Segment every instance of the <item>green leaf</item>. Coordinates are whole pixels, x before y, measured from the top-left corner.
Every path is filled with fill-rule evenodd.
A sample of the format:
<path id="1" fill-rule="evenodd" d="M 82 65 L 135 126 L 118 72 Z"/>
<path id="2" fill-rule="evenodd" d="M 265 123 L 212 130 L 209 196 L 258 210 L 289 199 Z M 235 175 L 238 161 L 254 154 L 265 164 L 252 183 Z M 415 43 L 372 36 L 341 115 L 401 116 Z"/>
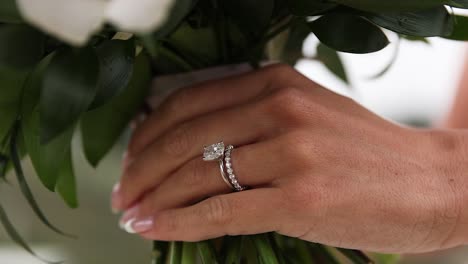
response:
<path id="1" fill-rule="evenodd" d="M 453 20 L 444 6 L 437 7 L 423 10 L 410 12 L 391 13 L 369 14 L 364 15 L 374 23 L 380 26 L 401 34 L 424 37 L 441 36 L 447 36 L 453 31 Z"/>
<path id="2" fill-rule="evenodd" d="M 347 13 L 331 13 L 323 16 L 309 24 L 313 31 L 320 41 L 329 47 L 338 51 L 361 54 L 375 52 L 385 48 L 389 43 L 389 41 L 381 29 L 362 17 Z"/>
<path id="3" fill-rule="evenodd" d="M 3 179 L 1 180 L 6 181 L 6 175 L 7 169 L 9 162 L 9 157 L 5 155 L 1 154 L 0 155 L 0 179 Z"/>
<path id="4" fill-rule="evenodd" d="M 310 250 L 314 259 L 317 263 L 337 264 L 341 264 L 340 263 L 333 254 L 331 254 L 327 247 L 319 244 L 309 243 Z"/>
<path id="5" fill-rule="evenodd" d="M 453 30 L 450 35 L 445 37 L 445 38 L 453 40 L 463 41 L 467 41 L 468 39 L 468 17 L 464 16 L 453 16 L 454 22 L 454 26 Z"/>
<path id="6" fill-rule="evenodd" d="M 78 203 L 76 185 L 76 181 L 73 166 L 72 154 L 70 149 L 61 164 L 61 167 L 58 173 L 58 177 L 56 185 L 56 190 L 61 196 L 70 208 L 78 208 Z"/>
<path id="7" fill-rule="evenodd" d="M 182 247 L 182 252 L 180 264 L 196 264 L 197 262 L 197 247 L 196 243 L 190 242 L 183 242 Z"/>
<path id="8" fill-rule="evenodd" d="M 224 259 L 223 263 L 226 264 L 240 264 L 241 262 L 242 254 L 241 254 L 244 242 L 244 237 L 242 236 L 229 236 L 224 238 L 223 253 Z"/>
<path id="9" fill-rule="evenodd" d="M 453 2 L 450 0 L 394 0 L 390 1 L 372 0 L 332 0 L 334 2 L 361 10 L 367 11 L 380 12 L 410 11 L 421 10 L 438 6 L 440 6 L 446 3 Z"/>
<path id="10" fill-rule="evenodd" d="M 250 238 L 254 244 L 256 249 L 257 249 L 258 256 L 261 263 L 275 264 L 279 264 L 277 257 L 274 251 L 268 236 L 268 234 L 260 234 L 258 235 L 254 235 L 250 237 Z"/>
<path id="11" fill-rule="evenodd" d="M 14 24 L 9 24 L 7 25 L 0 25 L 0 67 L 4 67 L 22 70 L 26 70 L 31 68 L 44 56 L 45 42 L 45 36 L 36 30 L 26 25 Z"/>
<path id="12" fill-rule="evenodd" d="M 238 0 L 236 1 L 223 1 L 222 4 L 226 14 L 229 17 L 238 25 L 241 30 L 250 40 L 254 41 L 259 39 L 262 37 L 265 30 L 269 25 L 271 21 L 275 6 L 275 0 L 258 0 L 254 1 L 250 0 Z"/>
<path id="13" fill-rule="evenodd" d="M 69 151 L 71 141 L 73 133 L 73 128 L 69 129 L 57 138 L 45 145 L 40 144 L 40 117 L 38 103 L 41 92 L 43 75 L 55 54 L 52 53 L 41 61 L 30 75 L 24 88 L 24 92 L 22 100 L 22 122 L 24 141 L 34 167 L 37 174 L 43 185 L 51 191 L 55 191 L 57 181 L 62 163 Z"/>
<path id="14" fill-rule="evenodd" d="M 152 264 L 163 264 L 167 253 L 168 251 L 168 244 L 170 243 L 163 241 L 153 241 L 152 258 Z"/>
<path id="15" fill-rule="evenodd" d="M 468 8 L 468 0 L 449 0 L 445 2 L 447 3 L 446 4 L 453 7 L 460 8 L 464 8 L 464 9 Z"/>
<path id="16" fill-rule="evenodd" d="M 2 0 L 0 3 L 0 22 L 3 23 L 19 23 L 23 22 L 20 13 L 16 4 L 16 0 Z"/>
<path id="17" fill-rule="evenodd" d="M 81 120 L 81 130 L 84 152 L 87 159 L 93 166 L 97 166 L 100 161 L 109 151 L 118 139 L 128 124 L 137 113 L 141 106 L 147 94 L 151 79 L 150 61 L 146 55 L 142 52 L 136 59 L 132 78 L 129 84 L 121 94 L 115 97 L 104 106 L 88 112 L 84 114 Z"/>
<path id="18" fill-rule="evenodd" d="M 398 264 L 401 258 L 399 255 L 383 254 L 372 254 L 373 257 L 376 261 L 376 263 L 381 264 Z"/>
<path id="19" fill-rule="evenodd" d="M 78 121 L 79 117 L 86 111 L 92 102 L 97 92 L 99 76 L 99 62 L 95 53 L 90 47 L 77 50 L 68 49 L 59 50 L 52 59 L 44 74 L 43 81 L 43 86 L 40 101 L 41 143 L 47 143 L 61 134 Z"/>
<path id="20" fill-rule="evenodd" d="M 429 40 L 426 38 L 422 37 L 418 37 L 406 35 L 400 35 L 401 38 L 405 40 L 417 42 L 421 42 L 426 44 L 430 44 Z"/>
<path id="21" fill-rule="evenodd" d="M 281 57 L 281 60 L 286 62 L 293 66 L 296 62 L 304 56 L 303 51 L 303 44 L 305 40 L 311 33 L 311 29 L 308 25 L 304 19 L 298 19 L 293 22 L 291 26 L 286 44 L 285 44 L 283 53 Z"/>
<path id="22" fill-rule="evenodd" d="M 6 212 L 1 203 L 0 206 L 0 222 L 3 226 L 7 234 L 10 238 L 12 240 L 18 245 L 35 257 L 46 263 L 54 264 L 58 264 L 63 263 L 63 261 L 57 262 L 52 262 L 44 259 L 38 256 L 30 247 L 26 242 L 15 229 L 12 223 L 8 217 Z"/>
<path id="23" fill-rule="evenodd" d="M 135 43 L 133 39 L 128 40 L 106 40 L 95 49 L 100 62 L 99 81 L 99 87 L 97 93 L 91 106 L 91 108 L 96 108 L 106 103 L 115 96 L 121 93 L 125 87 L 127 87 L 133 72 L 135 53 Z"/>
<path id="24" fill-rule="evenodd" d="M 182 244 L 184 243 L 180 242 L 172 241 L 173 242 L 169 242 L 169 247 L 167 255 L 166 264 L 179 264 L 181 263 L 182 251 Z"/>
<path id="25" fill-rule="evenodd" d="M 317 47 L 317 50 L 316 59 L 322 63 L 323 63 L 326 68 L 336 76 L 340 79 L 347 84 L 349 84 L 349 80 L 342 61 L 338 53 L 334 50 L 320 43 Z"/>
<path id="26" fill-rule="evenodd" d="M 192 9 L 196 0 L 177 0 L 174 4 L 171 10 L 169 18 L 166 21 L 154 34 L 155 39 L 161 39 L 166 37 L 170 34 L 180 25 L 183 20 L 189 13 Z"/>
<path id="27" fill-rule="evenodd" d="M 10 143 L 10 154 L 19 186 L 22 193 L 25 198 L 26 199 L 36 215 L 41 221 L 45 225 L 53 231 L 59 234 L 66 236 L 73 237 L 70 235 L 65 233 L 50 223 L 43 213 L 36 201 L 28 184 L 24 175 L 17 146 L 17 140 L 20 135 L 21 131 L 21 121 L 17 120 L 14 128 L 12 133 L 12 137 Z"/>
<path id="28" fill-rule="evenodd" d="M 196 243 L 196 248 L 197 246 L 198 253 L 201 259 L 202 264 L 215 264 L 219 263 L 217 259 L 216 252 L 216 250 L 214 246 L 211 241 L 207 240 L 209 241 L 203 241 Z"/>
<path id="29" fill-rule="evenodd" d="M 374 263 L 367 255 L 362 252 L 358 250 L 346 249 L 341 248 L 337 248 L 338 251 L 340 252 L 355 264 L 372 264 Z"/>
<path id="30" fill-rule="evenodd" d="M 292 14 L 298 16 L 312 16 L 322 14 L 338 6 L 336 5 L 338 4 L 327 1 L 319 0 L 289 0 L 288 2 L 289 8 Z"/>
<path id="31" fill-rule="evenodd" d="M 18 107 L 20 99 L 21 93 L 22 88 L 27 75 L 27 73 L 25 72 L 14 71 L 10 69 L 0 69 L 0 136 L 0 143 L 4 142 L 4 140 L 11 128 L 17 116 L 18 112 Z"/>

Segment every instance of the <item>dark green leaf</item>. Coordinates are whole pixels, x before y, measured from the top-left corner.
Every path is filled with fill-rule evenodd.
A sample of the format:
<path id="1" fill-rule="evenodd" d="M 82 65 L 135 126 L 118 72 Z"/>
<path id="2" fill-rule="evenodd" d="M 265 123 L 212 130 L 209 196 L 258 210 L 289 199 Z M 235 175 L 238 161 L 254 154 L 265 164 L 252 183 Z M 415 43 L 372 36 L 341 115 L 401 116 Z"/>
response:
<path id="1" fill-rule="evenodd" d="M 128 40 L 108 40 L 103 42 L 96 50 L 97 55 L 99 59 L 100 65 L 99 87 L 97 93 L 91 106 L 91 108 L 95 108 L 104 104 L 114 97 L 122 92 L 125 87 L 127 87 L 133 72 L 135 53 L 135 43 L 133 39 Z"/>
<path id="2" fill-rule="evenodd" d="M 169 243 L 164 241 L 153 241 L 152 258 L 152 264 L 162 264 L 164 263 L 167 252 L 168 246 Z"/>
<path id="3" fill-rule="evenodd" d="M 424 37 L 441 36 L 447 36 L 453 31 L 453 20 L 444 6 L 437 7 L 423 10 L 410 12 L 390 13 L 370 14 L 366 14 L 367 18 L 379 26 L 383 27 L 398 33 L 407 35 Z"/>
<path id="4" fill-rule="evenodd" d="M 338 5 L 336 4 L 328 1 L 320 0 L 289 0 L 288 2 L 291 13 L 297 16 L 312 16 L 321 14 L 334 8 Z"/>
<path id="5" fill-rule="evenodd" d="M 216 250 L 214 246 L 211 241 L 207 240 L 209 241 L 203 241 L 199 242 L 196 244 L 200 258 L 201 258 L 202 264 L 215 264 L 219 263 L 217 259 L 216 252 Z"/>
<path id="6" fill-rule="evenodd" d="M 10 155 L 21 191 L 23 195 L 28 202 L 31 207 L 36 215 L 42 222 L 45 225 L 55 232 L 62 235 L 71 237 L 71 235 L 65 233 L 50 223 L 43 213 L 36 201 L 28 184 L 24 175 L 17 146 L 17 139 L 19 138 L 21 131 L 21 123 L 19 119 L 15 124 L 15 126 L 12 132 L 12 137 L 10 143 Z"/>
<path id="7" fill-rule="evenodd" d="M 293 22 L 289 32 L 287 41 L 284 47 L 284 50 L 281 57 L 281 60 L 293 65 L 300 59 L 303 58 L 303 44 L 305 40 L 311 33 L 311 28 L 307 25 L 306 21 L 302 19 L 298 19 Z"/>
<path id="8" fill-rule="evenodd" d="M 384 12 L 407 11 L 421 10 L 425 9 L 443 5 L 445 3 L 451 2 L 451 0 L 394 0 L 390 1 L 374 0 L 332 0 L 334 2 L 351 7 L 361 10 L 379 12 Z"/>
<path id="9" fill-rule="evenodd" d="M 253 241 L 253 242 L 257 251 L 259 259 L 262 263 L 275 264 L 279 264 L 278 260 L 267 234 L 260 234 L 258 235 L 254 235 L 249 238 Z"/>
<path id="10" fill-rule="evenodd" d="M 63 261 L 57 262 L 52 262 L 44 259 L 38 256 L 29 246 L 16 230 L 7 215 L 5 210 L 1 204 L 0 205 L 0 222 L 3 226 L 7 234 L 14 242 L 20 246 L 29 253 L 35 257 L 46 263 L 55 264 L 63 263 Z"/>
<path id="11" fill-rule="evenodd" d="M 1 154 L 0 155 L 0 179 L 3 179 L 1 180 L 6 181 L 6 177 L 7 167 L 9 163 L 9 157 L 5 155 Z"/>
<path id="12" fill-rule="evenodd" d="M 328 247 L 319 244 L 309 243 L 310 249 L 313 257 L 316 263 L 339 264 L 341 264 L 340 263 L 334 255 L 330 253 L 330 251 L 326 248 Z"/>
<path id="13" fill-rule="evenodd" d="M 181 262 L 182 250 L 182 246 L 183 242 L 179 242 L 173 241 L 171 242 L 169 242 L 169 247 L 167 255 L 166 264 L 180 264 Z"/>
<path id="14" fill-rule="evenodd" d="M 349 84 L 349 80 L 342 61 L 338 53 L 334 50 L 320 43 L 317 47 L 317 52 L 316 59 L 323 63 L 327 69 L 331 71 L 333 74 L 346 83 Z"/>
<path id="15" fill-rule="evenodd" d="M 454 20 L 454 27 L 452 33 L 448 36 L 445 37 L 452 40 L 464 41 L 468 41 L 468 17 L 464 16 L 453 16 Z"/>
<path id="16" fill-rule="evenodd" d="M 13 69 L 26 70 L 31 68 L 44 56 L 45 40 L 45 36 L 36 30 L 26 25 L 14 24 L 8 24 L 6 25 L 0 25 L 0 67 L 15 68 Z"/>
<path id="17" fill-rule="evenodd" d="M 3 143 L 5 138 L 12 127 L 13 123 L 17 116 L 19 103 L 21 94 L 21 90 L 24 84 L 25 78 L 26 80 L 27 73 L 23 72 L 14 71 L 10 69 L 0 69 L 0 143 Z"/>
<path id="18" fill-rule="evenodd" d="M 275 0 L 258 0 L 254 1 L 250 0 L 238 0 L 236 1 L 223 1 L 222 4 L 225 11 L 228 16 L 238 25 L 241 30 L 249 39 L 253 40 L 257 40 L 262 37 L 264 31 L 268 26 L 270 24 L 272 15 L 273 15 L 275 4 Z"/>
<path id="19" fill-rule="evenodd" d="M 396 43 L 395 44 L 395 49 L 391 58 L 390 61 L 385 68 L 384 68 L 379 72 L 373 76 L 370 77 L 370 79 L 376 79 L 381 77 L 385 74 L 392 68 L 396 61 L 398 57 L 400 48 L 400 38 L 398 38 L 398 42 Z"/>
<path id="20" fill-rule="evenodd" d="M 386 47 L 389 43 L 388 39 L 381 29 L 362 17 L 347 13 L 329 13 L 310 23 L 312 30 L 321 42 L 329 47 L 339 51 L 351 53 L 369 53 L 378 51 Z"/>
<path id="21" fill-rule="evenodd" d="M 56 190 L 61 196 L 70 208 L 77 208 L 78 204 L 76 182 L 73 166 L 72 154 L 70 149 L 66 155 L 64 160 L 62 161 L 60 171 L 59 169 L 58 177 L 56 185 Z"/>
<path id="22" fill-rule="evenodd" d="M 426 38 L 422 37 L 418 37 L 406 35 L 400 35 L 401 38 L 409 41 L 420 42 L 427 43 L 425 44 L 430 44 L 429 40 Z"/>
<path id="23" fill-rule="evenodd" d="M 92 102 L 97 92 L 99 76 L 99 62 L 95 53 L 91 48 L 84 48 L 79 50 L 65 49 L 58 51 L 52 59 L 44 74 L 43 81 L 43 86 L 40 101 L 41 143 L 48 143 L 76 123 L 79 118 L 88 108 Z"/>
<path id="24" fill-rule="evenodd" d="M 16 4 L 16 0 L 2 0 L 0 3 L 0 22 L 5 23 L 18 23 L 22 22 L 22 19 Z"/>
<path id="25" fill-rule="evenodd" d="M 55 192 L 55 189 L 61 165 L 69 150 L 71 140 L 73 133 L 73 129 L 69 129 L 68 131 L 52 141 L 52 142 L 43 146 L 40 142 L 40 128 L 38 103 L 42 87 L 42 81 L 43 75 L 54 55 L 55 54 L 51 54 L 41 61 L 30 75 L 24 88 L 24 92 L 22 102 L 22 122 L 25 145 L 37 174 L 44 186 L 50 190 Z"/>
<path id="26" fill-rule="evenodd" d="M 341 248 L 337 248 L 337 250 L 347 257 L 349 259 L 355 264 L 372 264 L 374 263 L 367 255 L 362 252 L 358 250 L 345 249 Z"/>
<path id="27" fill-rule="evenodd" d="M 224 259 L 223 263 L 226 264 L 239 264 L 241 263 L 242 253 L 241 255 L 243 245 L 244 237 L 242 236 L 230 236 L 224 238 L 223 253 Z"/>
<path id="28" fill-rule="evenodd" d="M 129 123 L 135 116 L 141 106 L 149 88 L 151 77 L 150 62 L 147 56 L 142 53 L 136 59 L 132 78 L 129 84 L 122 93 L 114 98 L 104 106 L 88 112 L 84 114 L 81 120 L 81 130 L 83 142 L 84 152 L 88 160 L 93 166 L 97 166 L 100 161 L 112 147 Z"/>
<path id="29" fill-rule="evenodd" d="M 453 7 L 460 8 L 464 8 L 464 9 L 468 8 L 468 0 L 447 0 L 445 1 L 447 5 L 449 5 Z"/>
<path id="30" fill-rule="evenodd" d="M 168 40 L 169 44 L 176 52 L 176 56 L 182 56 L 193 65 L 194 65 L 198 68 L 203 68 L 215 65 L 219 60 L 219 54 L 215 30 L 211 27 L 203 27 L 197 28 L 193 27 L 188 23 L 183 23 L 176 32 L 173 33 Z M 163 50 L 161 46 L 159 53 L 165 52 L 167 50 Z M 159 54 L 162 56 L 171 54 Z M 195 46 L 194 43 L 198 43 Z"/>
<path id="31" fill-rule="evenodd" d="M 177 0 L 174 4 L 171 10 L 169 18 L 166 21 L 163 26 L 162 26 L 155 32 L 154 36 L 157 40 L 165 37 L 171 33 L 180 25 L 182 20 L 187 16 L 192 9 L 196 0 Z"/>

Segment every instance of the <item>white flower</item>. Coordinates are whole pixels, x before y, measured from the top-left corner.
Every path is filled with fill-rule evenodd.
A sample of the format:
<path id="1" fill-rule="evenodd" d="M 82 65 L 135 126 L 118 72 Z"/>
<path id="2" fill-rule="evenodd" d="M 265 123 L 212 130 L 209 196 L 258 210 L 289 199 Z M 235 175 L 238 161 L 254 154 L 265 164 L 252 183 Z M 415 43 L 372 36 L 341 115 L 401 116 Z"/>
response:
<path id="1" fill-rule="evenodd" d="M 175 0 L 16 0 L 19 9 L 25 20 L 46 32 L 57 37 L 64 41 L 77 46 L 84 45 L 94 33 L 98 32 L 106 22 L 113 24 L 119 29 L 136 33 L 145 33 L 156 29 L 164 23 Z"/>

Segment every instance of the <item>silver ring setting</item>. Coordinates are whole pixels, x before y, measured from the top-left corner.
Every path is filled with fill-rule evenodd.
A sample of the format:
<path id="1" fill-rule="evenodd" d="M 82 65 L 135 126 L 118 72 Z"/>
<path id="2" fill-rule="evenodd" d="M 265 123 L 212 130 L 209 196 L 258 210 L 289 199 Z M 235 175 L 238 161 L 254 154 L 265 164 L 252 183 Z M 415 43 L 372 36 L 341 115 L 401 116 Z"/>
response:
<path id="1" fill-rule="evenodd" d="M 237 191 L 242 191 L 246 189 L 246 187 L 241 186 L 236 177 L 234 173 L 231 157 L 231 153 L 235 146 L 231 145 L 225 147 L 224 142 L 220 142 L 204 147 L 203 160 L 206 161 L 218 161 L 221 175 L 223 180 L 232 190 Z"/>
<path id="2" fill-rule="evenodd" d="M 234 148 L 234 146 L 233 145 L 229 145 L 226 149 L 225 151 L 224 158 L 225 161 L 226 171 L 228 175 L 229 180 L 232 186 L 235 191 L 242 191 L 246 189 L 246 188 L 240 185 L 234 173 L 234 171 L 232 165 L 231 153 Z"/>

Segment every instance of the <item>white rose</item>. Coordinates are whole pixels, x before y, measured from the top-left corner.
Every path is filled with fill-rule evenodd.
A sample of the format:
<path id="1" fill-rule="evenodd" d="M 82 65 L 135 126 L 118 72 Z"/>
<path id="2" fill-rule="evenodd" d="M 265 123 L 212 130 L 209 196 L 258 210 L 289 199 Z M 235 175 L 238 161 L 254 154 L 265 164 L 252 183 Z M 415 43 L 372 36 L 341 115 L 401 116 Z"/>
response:
<path id="1" fill-rule="evenodd" d="M 154 30 L 164 23 L 175 0 L 17 0 L 17 5 L 24 19 L 44 31 L 64 41 L 77 46 L 84 45 L 94 33 L 98 32 L 107 21 L 121 30 L 137 33 L 146 33 Z"/>

